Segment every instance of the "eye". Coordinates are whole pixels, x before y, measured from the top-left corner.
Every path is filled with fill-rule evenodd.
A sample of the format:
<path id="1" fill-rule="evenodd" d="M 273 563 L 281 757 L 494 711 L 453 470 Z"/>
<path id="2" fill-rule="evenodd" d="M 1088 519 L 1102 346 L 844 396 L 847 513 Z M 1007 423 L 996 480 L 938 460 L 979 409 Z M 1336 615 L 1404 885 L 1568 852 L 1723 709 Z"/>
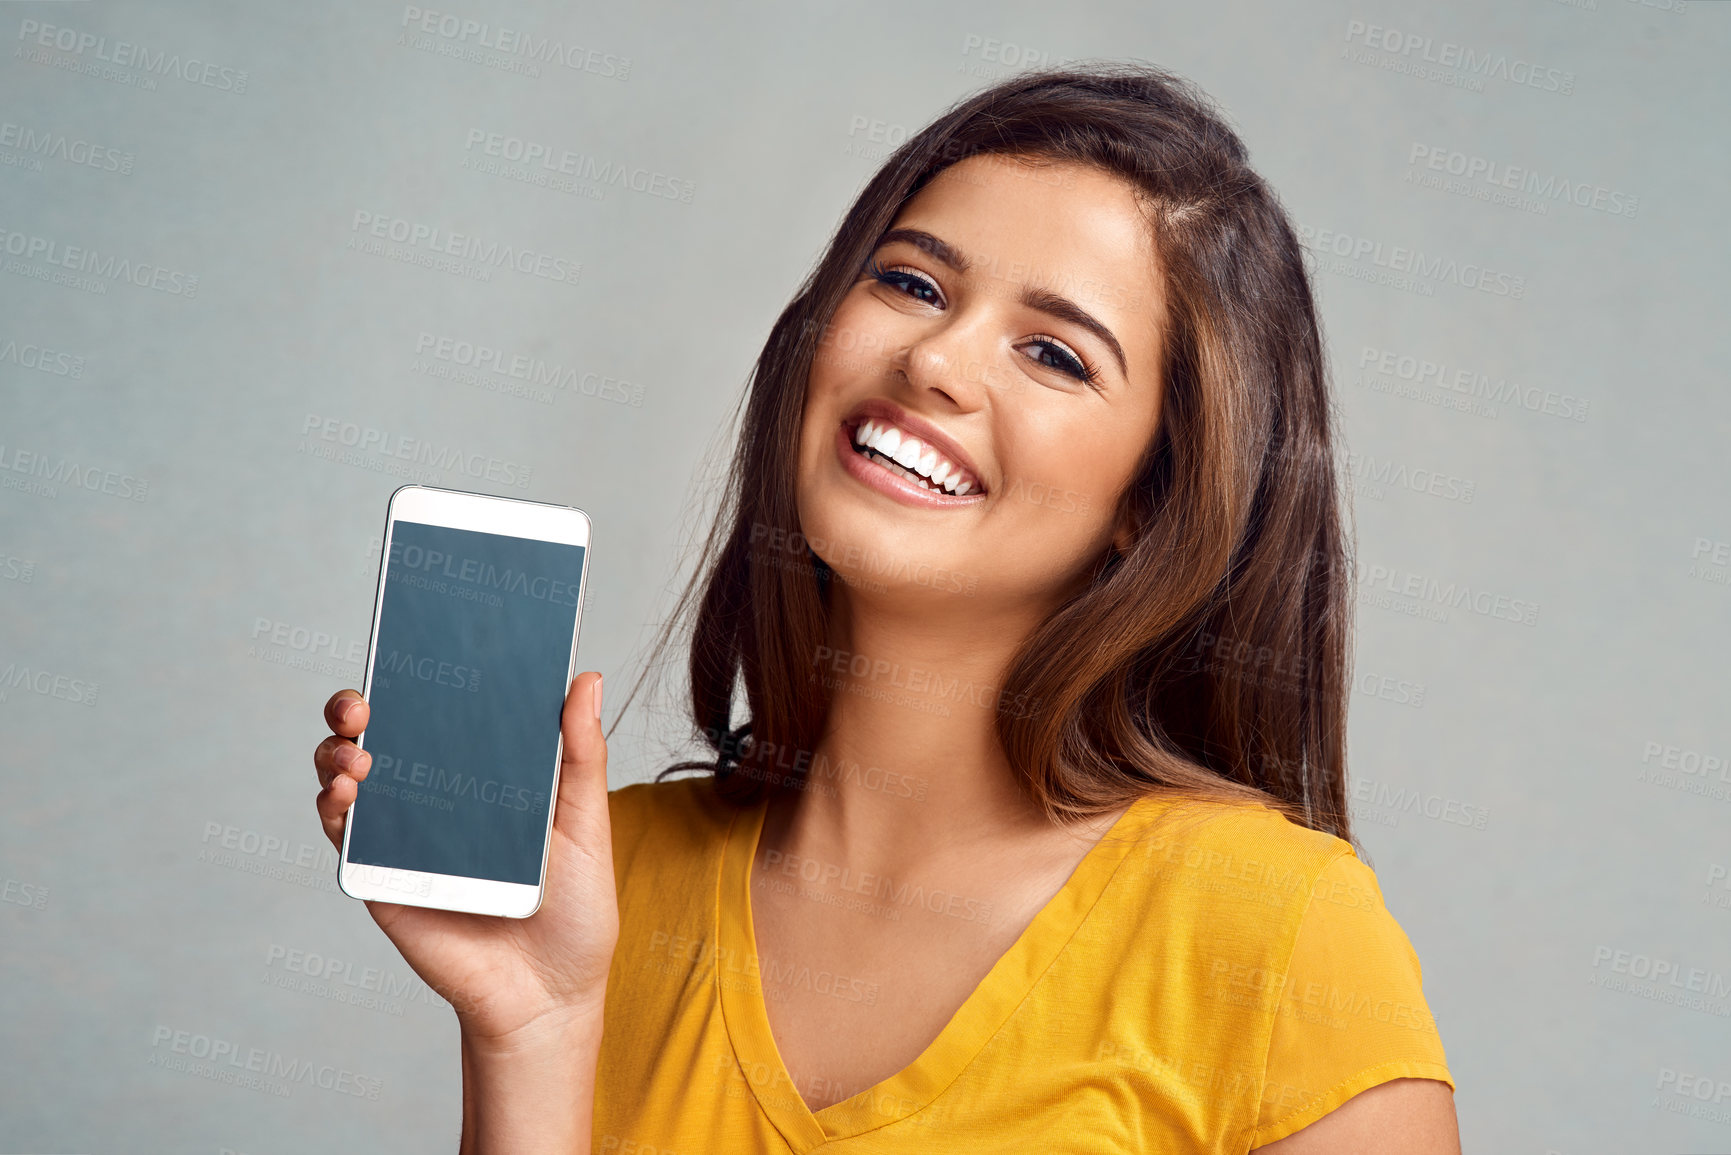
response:
<path id="1" fill-rule="evenodd" d="M 879 282 L 923 303 L 942 305 L 942 296 L 936 285 L 925 277 L 905 267 L 883 268 L 874 258 L 867 262 L 866 273 Z"/>
<path id="2" fill-rule="evenodd" d="M 1033 339 L 1023 348 L 1036 348 L 1044 350 L 1033 357 L 1037 364 L 1062 372 L 1091 387 L 1097 388 L 1098 372 L 1067 347 L 1054 339 L 1042 336 Z"/>

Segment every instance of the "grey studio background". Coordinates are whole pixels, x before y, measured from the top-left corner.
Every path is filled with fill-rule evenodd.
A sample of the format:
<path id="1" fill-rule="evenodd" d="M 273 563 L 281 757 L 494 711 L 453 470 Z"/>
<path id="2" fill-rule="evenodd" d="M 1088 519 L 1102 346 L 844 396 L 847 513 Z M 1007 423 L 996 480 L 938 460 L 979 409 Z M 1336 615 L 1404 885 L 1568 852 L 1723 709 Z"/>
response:
<path id="1" fill-rule="evenodd" d="M 1100 56 L 1150 60 L 1195 79 L 1227 109 L 1311 245 L 1353 480 L 1361 576 L 1350 749 L 1356 823 L 1389 902 L 1417 949 L 1454 1076 L 1466 1149 L 1505 1152 L 1731 1151 L 1731 508 L 1727 502 L 1725 147 L 1731 9 L 1702 0 L 1524 0 L 1470 4 L 781 4 L 726 11 L 664 5 L 7 2 L 0 11 L 0 908 L 0 1151 L 247 1153 L 453 1150 L 460 1114 L 457 1030 L 357 904 L 338 893 L 312 804 L 322 700 L 360 678 L 386 497 L 406 480 L 584 506 L 596 524 L 581 666 L 606 672 L 611 723 L 652 630 L 690 569 L 689 532 L 708 523 L 702 468 L 773 320 L 880 158 L 952 101 L 1022 67 Z M 639 699 L 611 740 L 613 784 L 644 779 L 678 755 L 681 727 Z M 253 1089 L 178 1069 L 197 1037 L 313 1075 Z M 531 147 L 582 157 L 572 177 L 526 180 Z M 504 264 L 443 259 L 453 233 L 517 254 Z"/>

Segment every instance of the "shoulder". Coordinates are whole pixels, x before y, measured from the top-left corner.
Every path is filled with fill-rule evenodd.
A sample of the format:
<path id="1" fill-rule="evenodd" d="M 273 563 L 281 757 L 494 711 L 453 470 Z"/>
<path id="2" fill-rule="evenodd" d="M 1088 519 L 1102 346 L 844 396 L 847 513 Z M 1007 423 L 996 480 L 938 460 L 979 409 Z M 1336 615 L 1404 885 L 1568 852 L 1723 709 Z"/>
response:
<path id="1" fill-rule="evenodd" d="M 1238 898 L 1274 917 L 1265 922 L 1269 930 L 1281 926 L 1286 966 L 1280 970 L 1293 980 L 1344 981 L 1369 987 L 1388 982 L 1416 986 L 1420 976 L 1419 960 L 1402 928 L 1387 907 L 1376 873 L 1344 838 L 1304 826 L 1269 808 L 1203 804 L 1177 808 L 1151 825 L 1147 840 L 1153 860 L 1166 866 L 1165 878 L 1181 877 L 1192 886 L 1220 898 Z"/>
<path id="2" fill-rule="evenodd" d="M 1267 807 L 1189 799 L 1149 799 L 1143 804 L 1145 817 L 1137 829 L 1138 850 L 1147 868 L 1166 880 L 1179 879 L 1261 904 L 1292 908 L 1301 913 L 1318 881 L 1327 878 L 1334 886 L 1342 859 L 1358 863 L 1350 844 L 1337 836 L 1306 827 Z M 1362 883 L 1347 867 L 1345 882 Z"/>
<path id="3" fill-rule="evenodd" d="M 1434 1080 L 1454 1087 L 1438 1027 L 1425 996 L 1420 960 L 1403 928 L 1386 906 L 1375 872 L 1348 848 L 1319 871 L 1284 970 L 1265 1072 L 1264 1094 L 1254 1146 L 1271 1143 L 1309 1125 L 1364 1091 L 1397 1080 Z"/>
<path id="4" fill-rule="evenodd" d="M 1283 978 L 1317 884 L 1331 878 L 1331 864 L 1353 852 L 1346 840 L 1299 825 L 1267 807 L 1192 799 L 1159 797 L 1142 800 L 1127 828 L 1131 842 L 1100 910 L 1115 933 L 1109 951 L 1136 953 L 1155 952 L 1169 972 L 1185 974 L 1213 1015 L 1236 1016 L 1233 1027 L 1253 1051 L 1265 1038 L 1279 979 Z M 1260 1055 L 1244 1054 L 1233 1062 L 1254 1063 Z"/>
<path id="5" fill-rule="evenodd" d="M 1308 828 L 1267 807 L 1186 802 L 1152 810 L 1142 841 L 1149 849 L 1148 894 L 1170 893 L 1172 920 L 1161 928 L 1171 938 L 1175 926 L 1199 958 L 1195 986 L 1216 1003 L 1252 1010 L 1241 1024 L 1251 1050 L 1264 1056 L 1261 1101 L 1252 1147 L 1268 1144 L 1294 1133 L 1372 1087 L 1402 1079 L 1433 1080 L 1453 1086 L 1438 1029 L 1424 994 L 1419 956 L 1386 903 L 1376 874 L 1345 839 Z"/>
<path id="6" fill-rule="evenodd" d="M 1380 885 L 1374 870 L 1360 859 L 1352 848 L 1343 843 L 1344 850 L 1325 865 L 1312 889 L 1310 917 L 1311 921 L 1327 921 L 1337 912 L 1364 912 L 1369 921 L 1390 929 L 1400 929 L 1386 908 Z"/>
<path id="7" fill-rule="evenodd" d="M 1294 995 L 1300 982 L 1337 982 L 1415 997 L 1423 980 L 1418 954 L 1397 919 L 1387 907 L 1375 872 L 1349 849 L 1323 869 L 1312 887 L 1309 904 L 1289 968 Z M 1421 997 L 1409 1004 L 1395 1009 L 1396 1018 L 1422 1029 L 1433 1028 Z"/>

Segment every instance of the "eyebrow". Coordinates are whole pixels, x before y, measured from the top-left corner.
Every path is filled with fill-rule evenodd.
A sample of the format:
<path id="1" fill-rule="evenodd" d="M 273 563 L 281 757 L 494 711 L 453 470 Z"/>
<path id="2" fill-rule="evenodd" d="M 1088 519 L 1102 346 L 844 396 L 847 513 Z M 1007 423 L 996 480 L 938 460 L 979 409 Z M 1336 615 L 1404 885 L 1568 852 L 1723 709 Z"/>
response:
<path id="1" fill-rule="evenodd" d="M 1109 328 L 1070 299 L 1048 289 L 1024 285 L 1019 297 L 1019 304 L 1073 324 L 1091 333 L 1107 346 L 1117 362 L 1121 372 L 1128 376 L 1125 358 L 1121 345 Z M 966 273 L 972 265 L 961 252 L 944 240 L 923 230 L 908 228 L 896 228 L 888 231 L 879 240 L 877 248 L 896 242 L 911 243 L 957 273 Z"/>

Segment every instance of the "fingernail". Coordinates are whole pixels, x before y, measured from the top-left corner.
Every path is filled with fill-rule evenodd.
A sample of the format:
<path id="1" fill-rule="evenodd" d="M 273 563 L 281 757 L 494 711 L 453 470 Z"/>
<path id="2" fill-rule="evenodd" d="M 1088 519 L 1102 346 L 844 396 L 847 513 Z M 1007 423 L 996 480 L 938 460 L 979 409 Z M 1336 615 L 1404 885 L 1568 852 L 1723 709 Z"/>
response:
<path id="1" fill-rule="evenodd" d="M 349 712 L 354 706 L 354 700 L 350 699 L 345 701 L 339 705 L 337 713 L 337 721 L 338 725 L 342 725 L 346 723 L 346 718 Z"/>
<path id="2" fill-rule="evenodd" d="M 594 711 L 595 717 L 598 721 L 601 717 L 602 705 L 602 689 L 603 679 L 599 676 L 594 686 L 593 699 L 594 697 Z"/>

